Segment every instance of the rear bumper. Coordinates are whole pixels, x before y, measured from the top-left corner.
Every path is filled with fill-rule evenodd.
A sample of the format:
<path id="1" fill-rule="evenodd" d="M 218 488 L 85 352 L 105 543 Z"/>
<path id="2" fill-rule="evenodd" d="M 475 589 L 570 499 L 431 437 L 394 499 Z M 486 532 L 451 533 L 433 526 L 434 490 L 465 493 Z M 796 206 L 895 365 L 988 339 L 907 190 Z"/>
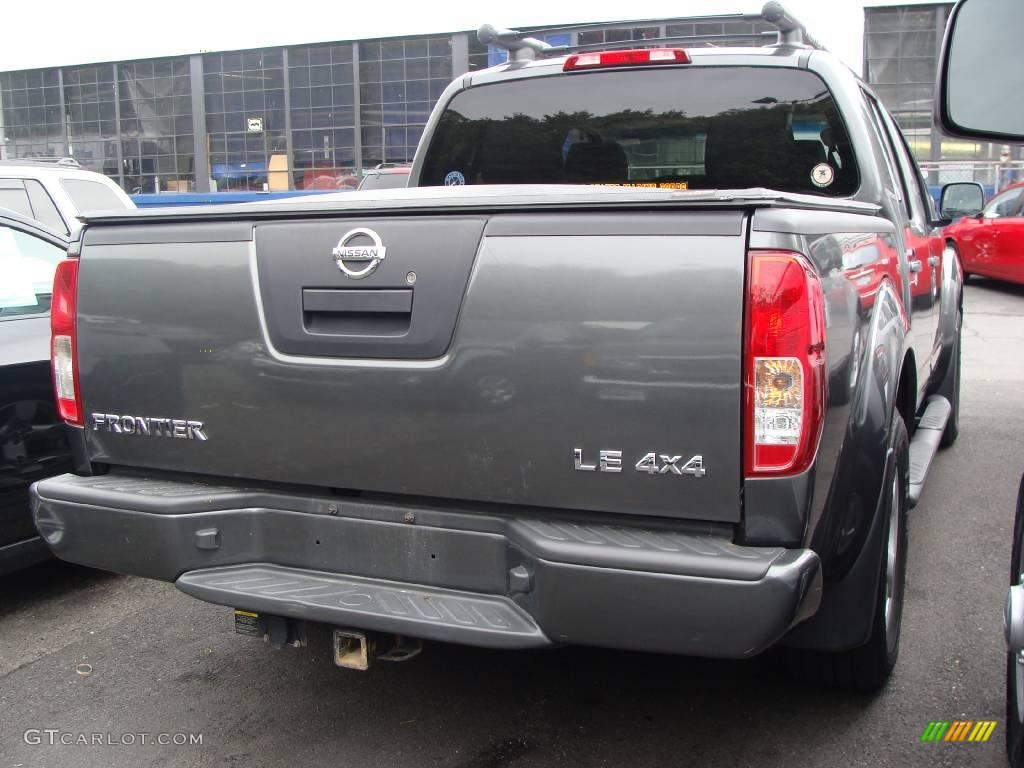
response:
<path id="1" fill-rule="evenodd" d="M 110 475 L 90 478 L 65 475 L 38 482 L 32 489 L 33 516 L 40 532 L 57 557 L 84 565 L 175 582 L 180 589 L 199 598 L 237 608 L 345 626 L 488 647 L 525 648 L 569 643 L 648 651 L 732 658 L 752 656 L 776 642 L 788 629 L 817 610 L 821 591 L 820 563 L 812 550 L 735 546 L 720 534 L 683 532 L 666 527 L 616 525 L 501 515 L 324 495 L 301 494 L 182 481 Z"/>

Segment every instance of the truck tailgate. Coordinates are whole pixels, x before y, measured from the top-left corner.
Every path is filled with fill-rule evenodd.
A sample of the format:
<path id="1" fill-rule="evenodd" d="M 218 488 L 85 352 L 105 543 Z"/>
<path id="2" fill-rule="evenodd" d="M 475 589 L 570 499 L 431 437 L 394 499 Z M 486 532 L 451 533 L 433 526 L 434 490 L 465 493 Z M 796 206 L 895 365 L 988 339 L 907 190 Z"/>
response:
<path id="1" fill-rule="evenodd" d="M 78 355 L 89 453 L 98 462 L 331 488 L 458 500 L 730 522 L 740 520 L 741 369 L 746 213 L 734 210 L 416 214 L 389 216 L 364 212 L 326 217 L 90 226 L 85 232 L 79 280 Z M 331 251 L 355 257 L 341 262 L 354 274 L 374 264 L 372 239 L 362 229 L 378 235 L 384 256 L 361 278 L 343 272 Z M 684 463 L 702 456 L 703 475 L 673 471 Z"/>

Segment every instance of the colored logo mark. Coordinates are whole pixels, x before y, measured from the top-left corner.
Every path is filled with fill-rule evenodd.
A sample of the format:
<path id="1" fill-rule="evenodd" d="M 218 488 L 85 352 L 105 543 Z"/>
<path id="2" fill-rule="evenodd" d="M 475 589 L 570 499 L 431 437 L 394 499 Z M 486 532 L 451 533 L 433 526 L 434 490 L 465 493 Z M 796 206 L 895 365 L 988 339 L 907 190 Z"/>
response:
<path id="1" fill-rule="evenodd" d="M 997 721 L 933 721 L 928 724 L 921 737 L 921 742 L 936 742 L 940 741 L 951 742 L 987 742 L 997 725 Z"/>

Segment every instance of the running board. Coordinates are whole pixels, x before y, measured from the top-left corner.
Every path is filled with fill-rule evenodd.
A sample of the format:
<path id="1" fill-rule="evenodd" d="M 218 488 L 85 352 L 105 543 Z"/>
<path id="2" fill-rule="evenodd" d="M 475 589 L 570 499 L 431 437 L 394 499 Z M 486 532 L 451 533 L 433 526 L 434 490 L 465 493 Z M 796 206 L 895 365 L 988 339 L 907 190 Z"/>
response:
<path id="1" fill-rule="evenodd" d="M 924 412 L 918 421 L 916 430 L 910 444 L 909 451 L 910 473 L 909 503 L 911 507 L 916 506 L 923 492 L 924 484 L 928 471 L 937 451 L 947 422 L 951 412 L 951 405 L 945 397 L 934 395 L 928 399 Z"/>

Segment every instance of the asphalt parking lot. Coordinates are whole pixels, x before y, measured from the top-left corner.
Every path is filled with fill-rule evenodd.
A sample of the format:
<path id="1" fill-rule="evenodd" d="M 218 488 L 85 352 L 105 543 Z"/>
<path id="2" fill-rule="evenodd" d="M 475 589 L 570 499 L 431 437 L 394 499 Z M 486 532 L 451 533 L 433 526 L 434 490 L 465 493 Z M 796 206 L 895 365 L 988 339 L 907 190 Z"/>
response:
<path id="1" fill-rule="evenodd" d="M 1016 490 L 1024 458 L 1024 288 L 977 279 L 967 285 L 962 427 L 959 443 L 936 459 L 923 500 L 912 513 L 908 592 L 900 663 L 887 689 L 875 697 L 791 684 L 772 658 L 733 663 L 577 649 L 513 653 L 430 645 L 418 659 L 404 664 L 379 664 L 367 674 L 336 669 L 325 656 L 292 649 L 275 650 L 233 632 L 230 610 L 194 601 L 165 584 L 51 563 L 0 579 L 0 766 L 241 766 L 310 765 L 490 768 L 541 766 L 917 766 L 1004 766 L 1004 655 L 1001 624 Z M 930 720 L 999 720 L 988 744 L 922 744 L 919 738 Z M 48 745 L 45 729 L 136 743 Z M 201 735 L 202 745 L 141 744 L 141 735 Z"/>

